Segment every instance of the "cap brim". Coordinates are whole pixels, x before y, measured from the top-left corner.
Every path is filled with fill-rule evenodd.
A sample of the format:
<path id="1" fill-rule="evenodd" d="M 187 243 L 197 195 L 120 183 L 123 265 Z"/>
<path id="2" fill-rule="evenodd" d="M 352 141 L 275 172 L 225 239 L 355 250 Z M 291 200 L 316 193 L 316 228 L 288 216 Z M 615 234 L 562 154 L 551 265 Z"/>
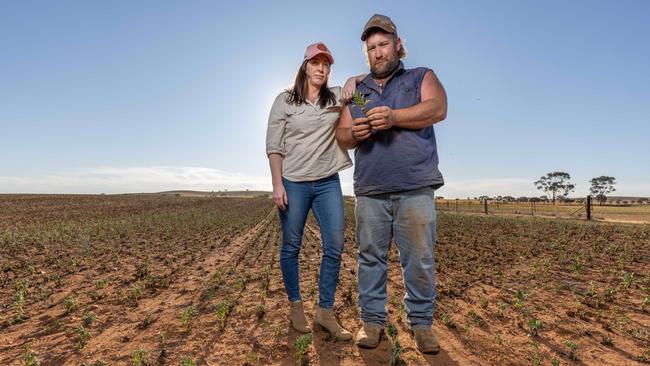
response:
<path id="1" fill-rule="evenodd" d="M 310 60 L 320 55 L 324 55 L 329 61 L 331 66 L 334 62 L 334 60 L 333 58 L 329 53 L 325 52 L 319 52 L 308 58 L 305 60 Z"/>

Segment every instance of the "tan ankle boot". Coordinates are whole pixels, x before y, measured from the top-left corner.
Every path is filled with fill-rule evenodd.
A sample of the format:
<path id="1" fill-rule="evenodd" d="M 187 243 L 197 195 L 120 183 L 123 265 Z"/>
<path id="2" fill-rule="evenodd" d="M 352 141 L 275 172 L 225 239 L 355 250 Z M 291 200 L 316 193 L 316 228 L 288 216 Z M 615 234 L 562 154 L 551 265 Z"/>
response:
<path id="1" fill-rule="evenodd" d="M 370 323 L 364 323 L 361 329 L 357 332 L 356 339 L 356 343 L 359 347 L 366 348 L 375 348 L 379 343 L 383 332 L 383 328 L 379 325 Z"/>
<path id="2" fill-rule="evenodd" d="M 302 301 L 290 301 L 291 308 L 290 311 L 290 319 L 292 327 L 299 332 L 303 333 L 307 333 L 312 332 L 308 326 L 307 320 L 304 313 L 303 305 Z"/>
<path id="3" fill-rule="evenodd" d="M 316 314 L 314 318 L 313 323 L 319 325 L 325 330 L 329 332 L 335 339 L 343 341 L 352 339 L 352 334 L 340 326 L 335 318 L 332 310 L 324 309 L 319 307 L 316 311 Z"/>
<path id="4" fill-rule="evenodd" d="M 412 329 L 412 331 L 417 347 L 421 352 L 426 353 L 437 353 L 440 351 L 440 347 L 430 327 L 417 327 Z"/>

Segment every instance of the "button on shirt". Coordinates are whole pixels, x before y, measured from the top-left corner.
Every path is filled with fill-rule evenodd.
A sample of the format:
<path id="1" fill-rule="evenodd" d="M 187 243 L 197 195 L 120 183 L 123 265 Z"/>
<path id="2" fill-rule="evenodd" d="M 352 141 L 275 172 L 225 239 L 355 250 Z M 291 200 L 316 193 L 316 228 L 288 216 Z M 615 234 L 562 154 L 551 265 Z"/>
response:
<path id="1" fill-rule="evenodd" d="M 290 94 L 286 91 L 277 96 L 271 109 L 268 122 L 266 142 L 266 154 L 279 153 L 283 158 L 282 169 L 282 177 L 292 181 L 312 181 L 328 177 L 353 165 L 346 150 L 340 147 L 335 138 L 335 132 L 342 106 L 340 102 L 341 92 L 341 87 L 333 87 L 329 89 L 335 94 L 336 104 L 329 104 L 324 108 L 319 107 L 318 100 L 314 103 L 307 101 L 300 105 L 289 104 L 285 101 Z"/>

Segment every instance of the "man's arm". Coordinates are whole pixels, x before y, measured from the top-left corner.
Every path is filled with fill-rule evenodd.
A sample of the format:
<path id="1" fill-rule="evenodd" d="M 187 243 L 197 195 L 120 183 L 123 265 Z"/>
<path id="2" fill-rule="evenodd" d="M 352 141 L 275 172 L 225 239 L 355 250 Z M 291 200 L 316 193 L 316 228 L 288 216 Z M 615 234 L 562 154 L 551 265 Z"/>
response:
<path id="1" fill-rule="evenodd" d="M 367 118 L 361 118 L 353 119 L 349 109 L 348 105 L 344 105 L 341 111 L 335 135 L 340 146 L 346 149 L 352 149 L 356 147 L 358 143 L 370 137 L 371 128 L 370 128 Z"/>
<path id="2" fill-rule="evenodd" d="M 386 130 L 394 126 L 409 129 L 421 129 L 432 125 L 445 119 L 447 112 L 447 99 L 445 89 L 431 70 L 430 70 L 426 72 L 421 85 L 421 102 L 411 107 L 394 110 L 385 106 L 376 107 L 368 111 L 368 119 L 372 127 L 378 130 Z"/>

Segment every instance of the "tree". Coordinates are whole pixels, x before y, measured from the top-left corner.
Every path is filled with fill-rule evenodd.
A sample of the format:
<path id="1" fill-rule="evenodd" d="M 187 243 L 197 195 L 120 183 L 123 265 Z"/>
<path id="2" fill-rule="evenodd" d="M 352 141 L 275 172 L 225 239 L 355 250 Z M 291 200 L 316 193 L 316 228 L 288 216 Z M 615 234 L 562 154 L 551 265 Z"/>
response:
<path id="1" fill-rule="evenodd" d="M 565 172 L 551 172 L 542 177 L 534 183 L 537 188 L 551 194 L 553 204 L 555 204 L 556 198 L 564 198 L 575 189 L 575 185 L 569 182 L 571 178 L 569 174 Z"/>
<path id="2" fill-rule="evenodd" d="M 606 202 L 606 195 L 611 192 L 615 191 L 614 184 L 616 184 L 614 177 L 608 176 L 602 176 L 594 178 L 590 179 L 591 186 L 590 190 L 590 194 L 595 196 L 595 198 L 599 201 L 601 206 Z"/>

